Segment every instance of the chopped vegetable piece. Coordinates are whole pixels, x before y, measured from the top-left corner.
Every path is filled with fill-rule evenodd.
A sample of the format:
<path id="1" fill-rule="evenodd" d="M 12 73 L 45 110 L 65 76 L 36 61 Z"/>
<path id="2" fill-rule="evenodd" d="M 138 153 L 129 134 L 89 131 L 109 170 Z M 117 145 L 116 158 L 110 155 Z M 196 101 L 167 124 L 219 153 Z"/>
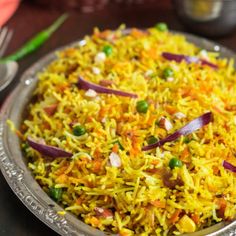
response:
<path id="1" fill-rule="evenodd" d="M 53 104 L 49 106 L 43 108 L 45 112 L 46 112 L 48 116 L 50 116 L 54 115 L 55 111 L 56 112 L 58 105 L 59 104 Z"/>
<path id="2" fill-rule="evenodd" d="M 85 92 L 85 96 L 88 97 L 93 98 L 97 96 L 97 95 L 96 91 L 92 90 L 93 89 L 89 89 Z"/>
<path id="3" fill-rule="evenodd" d="M 183 135 L 187 135 L 199 129 L 208 124 L 213 120 L 213 116 L 212 112 L 208 112 L 193 120 L 186 125 L 181 128 L 174 133 L 159 141 L 153 144 L 146 146 L 143 147 L 142 150 L 145 151 L 158 147 L 163 145 L 167 142 L 171 142 L 174 141 Z"/>
<path id="4" fill-rule="evenodd" d="M 179 221 L 178 223 L 180 232 L 184 233 L 188 233 L 195 232 L 196 230 L 196 225 L 192 219 L 186 215 L 184 215 Z"/>
<path id="5" fill-rule="evenodd" d="M 100 70 L 98 67 L 93 67 L 92 70 L 95 75 L 99 75 L 101 71 Z"/>
<path id="6" fill-rule="evenodd" d="M 97 216 L 107 218 L 112 218 L 113 216 L 113 214 L 111 210 L 109 209 L 104 208 L 100 207 L 95 207 L 94 210 Z"/>
<path id="7" fill-rule="evenodd" d="M 153 206 L 154 206 L 158 208 L 166 208 L 166 201 L 155 200 L 150 202 Z"/>
<path id="8" fill-rule="evenodd" d="M 121 162 L 120 156 L 117 154 L 113 152 L 109 155 L 109 159 L 112 167 L 120 167 L 122 163 Z"/>
<path id="9" fill-rule="evenodd" d="M 78 86 L 80 89 L 87 90 L 91 89 L 97 92 L 98 93 L 112 94 L 120 96 L 130 97 L 132 98 L 136 98 L 139 97 L 135 94 L 122 91 L 118 90 L 116 90 L 108 88 L 92 83 L 85 80 L 81 77 L 79 77 L 78 84 Z"/>
<path id="10" fill-rule="evenodd" d="M 178 119 L 186 118 L 186 115 L 184 113 L 180 112 L 177 112 L 173 115 Z"/>
<path id="11" fill-rule="evenodd" d="M 141 100 L 137 102 L 136 105 L 136 110 L 140 113 L 146 113 L 148 109 L 148 102 L 144 100 Z"/>
<path id="12" fill-rule="evenodd" d="M 94 59 L 96 63 L 100 63 L 105 61 L 106 59 L 106 54 L 103 52 L 99 52 L 95 57 Z"/>
<path id="13" fill-rule="evenodd" d="M 60 200 L 62 196 L 62 191 L 63 193 L 62 188 L 58 188 L 52 187 L 49 189 L 49 195 L 53 200 L 58 201 Z"/>
<path id="14" fill-rule="evenodd" d="M 218 69 L 218 67 L 217 65 L 200 58 L 194 56 L 190 56 L 179 54 L 175 54 L 167 52 L 163 52 L 162 55 L 165 59 L 169 60 L 173 60 L 179 63 L 184 60 L 185 61 L 188 63 L 200 63 L 202 65 L 206 65 L 213 68 L 214 69 Z"/>
<path id="15" fill-rule="evenodd" d="M 169 162 L 169 166 L 172 170 L 173 169 L 176 167 L 182 167 L 182 161 L 177 158 L 172 158 Z"/>
<path id="16" fill-rule="evenodd" d="M 167 119 L 165 117 L 161 117 L 161 119 L 160 119 L 158 124 L 160 128 L 163 128 L 167 131 L 171 130 L 173 127 L 172 123 Z"/>
<path id="17" fill-rule="evenodd" d="M 228 162 L 224 160 L 222 165 L 223 165 L 224 168 L 231 171 L 232 172 L 236 172 L 236 166 L 235 166 Z"/>
<path id="18" fill-rule="evenodd" d="M 225 198 L 221 197 L 223 198 L 218 198 L 216 202 L 217 206 L 218 204 L 219 209 L 217 211 L 217 216 L 223 219 L 225 218 L 225 212 L 227 205 L 227 200 L 226 202 Z"/>
<path id="19" fill-rule="evenodd" d="M 160 22 L 161 23 L 157 23 L 155 26 L 156 29 L 162 32 L 168 31 L 168 27 L 166 23 Z"/>
<path id="20" fill-rule="evenodd" d="M 165 79 L 172 77 L 174 74 L 174 73 L 172 69 L 168 67 L 169 68 L 165 68 L 163 72 L 163 75 Z"/>
<path id="21" fill-rule="evenodd" d="M 86 133 L 86 129 L 82 126 L 80 125 L 78 125 L 74 127 L 73 130 L 73 134 L 76 136 L 80 136 L 85 134 Z"/>
<path id="22" fill-rule="evenodd" d="M 105 56 L 107 56 L 111 55 L 113 50 L 111 46 L 109 45 L 105 45 L 107 46 L 104 46 L 102 51 L 107 55 Z"/>
<path id="23" fill-rule="evenodd" d="M 124 149 L 124 148 L 120 142 L 119 140 L 118 140 L 114 142 L 114 144 L 118 144 L 119 148 L 119 149 L 123 151 Z"/>
<path id="24" fill-rule="evenodd" d="M 181 212 L 181 209 L 177 209 L 173 214 L 170 219 L 170 222 L 173 224 L 179 220 L 179 216 Z"/>
<path id="25" fill-rule="evenodd" d="M 27 138 L 27 139 L 29 146 L 36 150 L 42 154 L 49 157 L 55 157 L 53 158 L 62 157 L 71 157 L 73 154 L 69 152 L 63 150 L 63 149 L 41 143 L 35 141 L 30 137 Z"/>
<path id="26" fill-rule="evenodd" d="M 63 23 L 67 18 L 69 16 L 66 14 L 64 14 L 61 16 L 53 23 L 49 27 L 35 35 L 33 38 L 28 41 L 20 48 L 15 52 L 12 54 L 7 56 L 7 57 L 0 59 L 1 62 L 11 61 L 15 61 L 19 60 L 25 56 L 33 52 L 40 47 L 43 43 L 47 41 L 51 36 Z"/>
<path id="27" fill-rule="evenodd" d="M 154 136 L 151 136 L 147 138 L 149 139 L 147 140 L 148 144 L 153 144 L 157 142 L 158 140 L 159 139 Z"/>

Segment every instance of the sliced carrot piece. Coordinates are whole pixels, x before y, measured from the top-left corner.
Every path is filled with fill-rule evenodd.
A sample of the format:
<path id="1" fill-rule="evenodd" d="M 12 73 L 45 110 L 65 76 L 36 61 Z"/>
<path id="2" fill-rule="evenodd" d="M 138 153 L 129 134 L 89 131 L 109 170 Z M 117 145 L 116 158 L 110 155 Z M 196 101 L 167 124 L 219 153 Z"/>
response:
<path id="1" fill-rule="evenodd" d="M 160 208 L 165 208 L 166 206 L 166 202 L 165 201 L 156 200 L 149 202 L 154 206 Z"/>
<path id="2" fill-rule="evenodd" d="M 118 153 L 119 147 L 119 146 L 116 142 L 116 145 L 115 143 L 112 149 L 112 152 L 117 153 Z"/>
<path id="3" fill-rule="evenodd" d="M 179 220 L 179 216 L 181 212 L 180 208 L 179 210 L 178 208 L 173 214 L 170 219 L 170 222 L 173 224 Z"/>

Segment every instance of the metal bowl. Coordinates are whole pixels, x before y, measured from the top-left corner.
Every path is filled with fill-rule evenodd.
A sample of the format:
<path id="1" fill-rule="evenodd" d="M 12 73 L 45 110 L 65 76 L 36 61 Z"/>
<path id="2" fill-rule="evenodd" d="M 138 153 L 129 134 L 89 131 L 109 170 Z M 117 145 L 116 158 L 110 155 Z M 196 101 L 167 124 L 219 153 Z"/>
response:
<path id="1" fill-rule="evenodd" d="M 202 35 L 211 37 L 216 36 L 221 36 L 228 33 L 232 32 L 235 28 L 236 24 L 236 0 L 172 0 L 173 2 L 174 8 L 177 14 L 184 25 L 191 31 Z"/>
<path id="2" fill-rule="evenodd" d="M 37 84 L 37 73 L 41 71 L 52 61 L 56 58 L 55 51 L 51 53 L 34 64 L 23 74 L 18 85 L 10 96 L 5 101 L 0 113 L 0 168 L 7 182 L 17 196 L 33 214 L 43 222 L 62 236 L 70 235 L 71 236 L 104 236 L 110 234 L 95 229 L 79 220 L 74 214 L 67 213 L 63 216 L 57 213 L 63 209 L 46 194 L 35 180 L 28 168 L 20 148 L 20 140 L 10 129 L 6 122 L 7 118 L 14 122 L 17 129 L 20 125 L 24 115 L 25 108 L 31 100 L 33 92 Z M 196 236 L 206 235 L 211 236 L 217 236 L 236 235 L 236 221 L 232 222 L 222 222 L 206 229 L 187 235 Z M 188 40 L 194 43 L 200 47 L 212 51 L 220 52 L 222 57 L 233 57 L 236 61 L 236 55 L 231 51 L 210 41 L 188 34 L 184 34 Z M 70 45 L 75 45 L 80 42 L 77 42 Z"/>

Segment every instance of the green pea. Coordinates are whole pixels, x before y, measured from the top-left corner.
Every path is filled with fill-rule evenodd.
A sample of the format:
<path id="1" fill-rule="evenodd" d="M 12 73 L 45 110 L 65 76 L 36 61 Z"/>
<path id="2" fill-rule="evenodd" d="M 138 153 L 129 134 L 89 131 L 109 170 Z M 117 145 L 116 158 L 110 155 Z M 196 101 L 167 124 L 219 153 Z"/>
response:
<path id="1" fill-rule="evenodd" d="M 109 45 L 107 45 L 103 47 L 103 51 L 106 55 L 107 56 L 111 55 L 113 50 L 111 46 Z"/>
<path id="2" fill-rule="evenodd" d="M 168 67 L 169 68 L 165 68 L 163 72 L 163 75 L 165 79 L 166 79 L 173 76 L 174 74 L 173 70 L 172 69 Z"/>
<path id="3" fill-rule="evenodd" d="M 148 102 L 144 100 L 141 100 L 137 102 L 136 105 L 136 110 L 140 113 L 146 113 L 148 109 Z"/>
<path id="4" fill-rule="evenodd" d="M 161 23 L 157 23 L 155 26 L 156 29 L 162 32 L 168 31 L 168 27 L 166 23 L 160 22 Z"/>
<path id="5" fill-rule="evenodd" d="M 182 165 L 182 161 L 177 158 L 172 158 L 169 162 L 169 166 L 172 170 L 173 169 L 176 167 L 182 167 L 183 163 Z"/>
<path id="6" fill-rule="evenodd" d="M 151 136 L 147 138 L 149 139 L 147 141 L 149 145 L 153 144 L 157 142 L 158 142 L 158 138 L 155 137 L 155 136 Z"/>
<path id="7" fill-rule="evenodd" d="M 22 150 L 25 154 L 26 153 L 28 148 L 29 148 L 29 144 L 26 142 L 24 143 L 22 143 Z"/>
<path id="8" fill-rule="evenodd" d="M 62 188 L 58 188 L 52 187 L 49 189 L 49 195 L 53 200 L 58 201 L 61 199 L 62 195 Z"/>
<path id="9" fill-rule="evenodd" d="M 184 137 L 183 141 L 186 145 L 187 144 L 192 141 L 191 140 L 189 137 Z"/>
<path id="10" fill-rule="evenodd" d="M 82 126 L 80 125 L 78 125 L 74 127 L 73 130 L 73 134 L 76 136 L 80 136 L 85 134 L 86 133 L 86 129 Z"/>

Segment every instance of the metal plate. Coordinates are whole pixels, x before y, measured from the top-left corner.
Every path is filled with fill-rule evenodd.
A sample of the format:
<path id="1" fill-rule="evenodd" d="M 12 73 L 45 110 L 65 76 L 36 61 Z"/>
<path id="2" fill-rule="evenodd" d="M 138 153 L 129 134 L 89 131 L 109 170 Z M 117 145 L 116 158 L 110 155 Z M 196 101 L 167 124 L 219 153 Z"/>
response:
<path id="1" fill-rule="evenodd" d="M 64 210 L 51 199 L 48 196 L 34 179 L 31 173 L 28 169 L 20 148 L 20 140 L 10 129 L 6 123 L 7 118 L 8 119 L 12 120 L 17 128 L 20 126 L 25 108 L 30 101 L 34 90 L 37 85 L 37 73 L 41 71 L 52 61 L 56 58 L 54 51 L 41 59 L 30 67 L 22 76 L 18 85 L 10 96 L 5 101 L 1 110 L 0 117 L 0 168 L 7 182 L 17 196 L 33 214 L 55 231 L 61 235 L 82 236 L 103 236 L 108 234 L 98 230 L 82 222 L 75 216 L 67 212 L 63 217 L 56 212 Z M 191 42 L 195 44 L 199 47 L 211 51 L 218 51 L 222 57 L 233 58 L 236 60 L 236 56 L 233 51 L 230 50 L 211 41 L 189 34 L 183 34 Z M 188 235 L 195 236 L 204 235 L 214 236 L 225 235 L 236 236 L 236 221 L 230 223 L 222 222 L 208 228 Z M 77 45 L 80 41 L 70 44 L 69 46 Z M 64 49 L 64 47 L 57 50 L 56 51 Z"/>

